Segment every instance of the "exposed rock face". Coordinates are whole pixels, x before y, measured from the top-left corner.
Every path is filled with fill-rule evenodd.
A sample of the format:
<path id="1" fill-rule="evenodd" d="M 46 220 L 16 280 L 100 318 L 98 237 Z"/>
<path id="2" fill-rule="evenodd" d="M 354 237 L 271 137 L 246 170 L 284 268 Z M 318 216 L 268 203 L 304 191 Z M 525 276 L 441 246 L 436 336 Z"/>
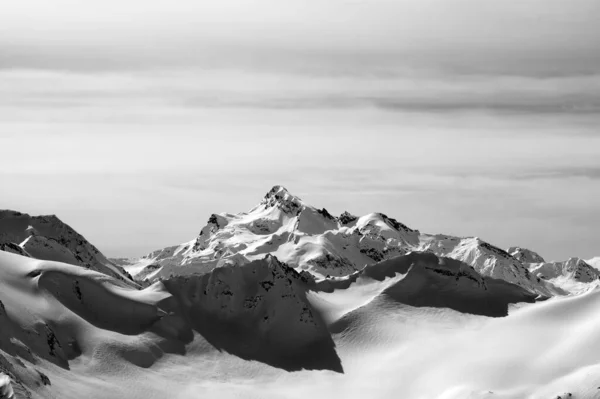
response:
<path id="1" fill-rule="evenodd" d="M 340 215 L 339 220 L 342 225 L 346 225 L 355 221 L 359 218 L 355 216 L 346 211 Z"/>
<path id="2" fill-rule="evenodd" d="M 336 271 L 340 274 L 345 275 L 353 273 L 356 269 L 354 264 L 348 259 L 341 257 L 337 257 L 329 253 L 326 253 L 310 260 L 309 263 L 313 268 L 313 269 L 322 273 L 326 274 L 332 270 Z"/>
<path id="3" fill-rule="evenodd" d="M 206 225 L 200 232 L 192 248 L 195 251 L 202 251 L 206 249 L 211 236 L 215 234 L 219 229 L 225 227 L 227 224 L 227 219 L 221 216 L 214 214 L 212 214 L 209 218 Z"/>
<path id="4" fill-rule="evenodd" d="M 33 216 L 13 211 L 0 211 L 0 249 L 43 260 L 59 261 L 95 270 L 116 278 L 128 284 L 132 284 L 132 278 L 121 267 L 114 264 L 110 261 L 94 246 L 81 235 L 54 215 L 42 216 Z"/>
<path id="5" fill-rule="evenodd" d="M 386 223 L 398 231 L 403 231 L 411 233 L 418 232 L 417 230 L 414 230 L 401 223 L 394 219 L 389 217 L 383 213 L 379 213 L 379 214 Z"/>
<path id="6" fill-rule="evenodd" d="M 2 251 L 14 253 L 23 256 L 28 257 L 32 257 L 26 250 L 17 244 L 10 242 L 6 242 L 4 243 L 0 243 L 0 250 Z"/>
<path id="7" fill-rule="evenodd" d="M 277 207 L 287 214 L 292 215 L 298 215 L 301 211 L 303 207 L 302 201 L 297 197 L 289 193 L 288 190 L 281 186 L 274 186 L 266 195 L 259 206 L 263 206 L 266 208 L 270 208 Z"/>

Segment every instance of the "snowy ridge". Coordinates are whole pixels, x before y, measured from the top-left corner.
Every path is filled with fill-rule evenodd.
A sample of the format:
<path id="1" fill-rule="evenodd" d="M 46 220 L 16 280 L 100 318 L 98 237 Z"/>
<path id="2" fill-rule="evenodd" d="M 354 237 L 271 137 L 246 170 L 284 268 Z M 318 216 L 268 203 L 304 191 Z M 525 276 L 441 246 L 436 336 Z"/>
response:
<path id="1" fill-rule="evenodd" d="M 513 246 L 506 251 L 476 237 L 458 237 L 439 234 L 435 235 L 422 233 L 403 224 L 383 213 L 372 213 L 359 217 L 346 212 L 337 217 L 332 215 L 325 209 L 320 209 L 310 205 L 281 186 L 274 186 L 254 208 L 247 212 L 235 214 L 230 213 L 212 214 L 196 238 L 180 245 L 159 250 L 136 260 L 128 261 L 126 268 L 136 275 L 136 279 L 152 281 L 174 275 L 188 275 L 205 273 L 217 267 L 228 265 L 242 265 L 270 254 L 299 271 L 309 272 L 318 279 L 351 275 L 369 265 L 415 251 L 431 252 L 439 256 L 453 258 L 469 264 L 481 275 L 501 279 L 518 285 L 533 293 L 546 297 L 569 292 L 530 272 L 528 261 L 543 261 L 542 257 L 533 251 Z"/>
<path id="2" fill-rule="evenodd" d="M 532 263 L 528 265 L 531 273 L 541 278 L 546 280 L 570 293 L 577 293 L 591 289 L 600 285 L 600 272 L 585 261 L 579 258 L 570 258 L 569 260 L 561 262 L 552 262 Z"/>
<path id="3" fill-rule="evenodd" d="M 531 250 L 525 248 L 517 247 L 510 247 L 507 251 L 509 254 L 519 261 L 525 263 L 541 263 L 545 261 L 539 254 Z"/>
<path id="4" fill-rule="evenodd" d="M 81 235 L 54 215 L 38 216 L 33 216 L 10 210 L 0 210 L 0 250 L 6 251 L 42 260 L 56 261 L 85 267 L 114 277 L 128 284 L 134 284 L 130 275 L 121 268 L 110 261 L 94 246 Z"/>
<path id="5" fill-rule="evenodd" d="M 531 272 L 545 279 L 550 279 L 562 276 L 567 276 L 575 280 L 575 281 L 587 283 L 600 279 L 600 272 L 594 268 L 585 261 L 579 258 L 570 258 L 569 260 L 561 262 L 538 263 L 530 264 Z"/>
<path id="6" fill-rule="evenodd" d="M 521 287 L 502 280 L 482 276 L 472 267 L 458 260 L 436 256 L 435 254 L 423 252 L 412 252 L 408 254 L 367 266 L 362 270 L 344 278 L 328 279 L 308 284 L 313 291 L 332 293 L 337 290 L 345 290 L 352 291 L 356 286 L 363 287 L 402 275 L 402 278 L 385 285 L 376 296 L 383 296 L 396 302 L 417 307 L 437 307 L 453 309 L 460 312 L 490 316 L 507 316 L 509 303 L 534 302 L 537 296 Z"/>
<path id="7" fill-rule="evenodd" d="M 520 286 L 530 291 L 546 296 L 550 296 L 557 293 L 561 293 L 538 277 L 532 275 L 526 266 L 507 252 L 476 237 L 472 238 L 463 238 L 438 235 L 429 237 L 423 236 L 421 250 L 430 251 L 438 255 L 460 260 L 472 266 L 483 275 L 507 281 Z"/>

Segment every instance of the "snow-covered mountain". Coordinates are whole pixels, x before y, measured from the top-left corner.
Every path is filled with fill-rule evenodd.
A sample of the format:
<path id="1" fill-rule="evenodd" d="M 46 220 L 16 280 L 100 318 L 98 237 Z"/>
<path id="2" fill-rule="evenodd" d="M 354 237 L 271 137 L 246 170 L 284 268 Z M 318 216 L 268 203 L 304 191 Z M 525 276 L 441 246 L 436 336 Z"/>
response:
<path id="1" fill-rule="evenodd" d="M 6 374 L 17 398 L 135 397 L 219 397 L 233 389 L 236 397 L 331 397 L 335 393 L 350 397 L 390 397 L 390 393 L 401 393 L 402 397 L 451 398 L 488 398 L 493 389 L 499 398 L 554 397 L 557 392 L 571 392 L 587 399 L 599 384 L 595 332 L 600 325 L 598 293 L 595 289 L 579 296 L 531 304 L 539 295 L 505 281 L 484 276 L 463 262 L 426 252 L 413 252 L 367 266 L 348 276 L 316 280 L 307 272 L 299 273 L 270 254 L 239 267 L 218 267 L 202 275 L 172 276 L 140 290 L 123 286 L 118 280 L 88 269 L 59 262 L 42 261 L 7 252 L 0 252 L 0 371 Z M 526 362 L 541 357 L 543 373 Z M 507 359 L 514 360 L 514 369 L 506 367 Z M 406 378 L 397 381 L 398 368 Z M 302 389 L 311 394 L 292 395 Z"/>
<path id="2" fill-rule="evenodd" d="M 600 324 L 598 290 L 590 290 L 600 274 L 580 259 L 551 263 L 530 263 L 522 261 L 540 259 L 529 250 L 512 248 L 510 253 L 479 239 L 424 234 L 378 212 L 358 218 L 346 212 L 336 218 L 323 209 L 313 208 L 280 187 L 274 187 L 256 207 L 246 213 L 212 215 L 197 237 L 183 244 L 158 250 L 141 259 L 108 261 L 82 237 L 54 217 L 36 217 L 3 211 L 0 226 L 5 241 L 0 254 L 0 371 L 16 396 L 35 399 L 97 397 L 220 397 L 231 390 L 235 397 L 389 397 L 393 395 L 441 399 L 486 398 L 493 391 L 499 398 L 556 397 L 555 392 L 576 392 L 581 398 L 597 390 L 600 366 L 594 356 L 598 347 L 594 332 Z M 128 269 L 146 280 L 145 288 L 123 284 L 122 276 L 109 266 Z M 539 301 L 548 295 L 567 292 L 582 293 L 576 297 Z M 545 359 L 537 368 L 529 367 L 528 360 Z M 397 383 L 398 369 L 405 378 Z"/>
<path id="3" fill-rule="evenodd" d="M 544 260 L 533 251 L 515 247 L 510 248 L 508 252 L 475 237 L 460 237 L 438 234 L 426 234 L 411 228 L 382 213 L 372 213 L 359 217 L 346 212 L 337 217 L 332 215 L 325 209 L 320 209 L 310 205 L 280 186 L 275 186 L 267 193 L 259 204 L 248 212 L 212 214 L 196 238 L 182 244 L 155 251 L 139 259 L 118 261 L 139 280 L 153 281 L 173 275 L 187 275 L 201 273 L 226 265 L 240 265 L 271 254 L 300 272 L 307 272 L 318 278 L 347 276 L 377 262 L 415 251 L 425 251 L 466 262 L 482 275 L 501 279 L 518 285 L 533 293 L 544 296 L 568 293 L 564 290 L 530 272 L 528 263 Z"/>
<path id="4" fill-rule="evenodd" d="M 54 215 L 34 216 L 10 210 L 0 210 L 0 250 L 10 252 L 37 259 L 61 262 L 85 267 L 109 275 L 129 284 L 134 284 L 130 275 L 121 267 L 116 265 L 105 257 L 101 252 L 81 235 Z"/>
<path id="5" fill-rule="evenodd" d="M 527 264 L 532 274 L 541 278 L 549 281 L 553 284 L 569 292 L 574 293 L 587 290 L 600 285 L 600 271 L 592 266 L 582 259 L 574 257 L 562 262 L 544 262 Z"/>

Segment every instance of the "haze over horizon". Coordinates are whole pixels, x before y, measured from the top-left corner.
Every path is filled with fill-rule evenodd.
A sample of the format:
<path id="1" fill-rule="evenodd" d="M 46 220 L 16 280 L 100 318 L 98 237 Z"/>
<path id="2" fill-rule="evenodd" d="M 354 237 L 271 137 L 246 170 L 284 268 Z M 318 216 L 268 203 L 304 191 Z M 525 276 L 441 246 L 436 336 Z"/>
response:
<path id="1" fill-rule="evenodd" d="M 110 256 L 135 256 L 194 238 L 211 213 L 248 211 L 274 184 L 281 184 L 311 205 L 327 208 L 332 214 L 382 212 L 424 232 L 476 236 L 502 247 L 518 245 L 533 249 L 549 260 L 600 256 L 600 204 L 600 55 L 595 47 L 600 42 L 599 3 L 593 0 L 504 2 L 472 0 L 291 2 L 226 0 L 214 5 L 183 1 L 175 8 L 167 1 L 107 1 L 93 7 L 74 1 L 27 0 L 3 6 L 0 15 L 0 147 L 9 149 L 0 159 L 3 207 L 33 214 L 56 214 Z"/>

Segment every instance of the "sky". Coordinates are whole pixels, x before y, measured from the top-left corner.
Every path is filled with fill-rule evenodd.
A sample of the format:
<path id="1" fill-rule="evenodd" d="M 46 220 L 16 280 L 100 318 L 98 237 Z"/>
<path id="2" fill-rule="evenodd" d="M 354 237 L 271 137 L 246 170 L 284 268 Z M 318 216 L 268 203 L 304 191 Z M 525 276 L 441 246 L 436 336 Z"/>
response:
<path id="1" fill-rule="evenodd" d="M 332 214 L 383 212 L 422 232 L 477 236 L 501 247 L 516 245 L 532 248 L 548 259 L 600 256 L 600 50 L 599 2 L 595 0 L 327 0 L 118 1 L 21 0 L 0 5 L 0 207 L 35 214 L 56 214 L 109 256 L 135 256 L 193 239 L 212 213 L 248 211 L 277 183 L 314 206 L 327 208 Z"/>

